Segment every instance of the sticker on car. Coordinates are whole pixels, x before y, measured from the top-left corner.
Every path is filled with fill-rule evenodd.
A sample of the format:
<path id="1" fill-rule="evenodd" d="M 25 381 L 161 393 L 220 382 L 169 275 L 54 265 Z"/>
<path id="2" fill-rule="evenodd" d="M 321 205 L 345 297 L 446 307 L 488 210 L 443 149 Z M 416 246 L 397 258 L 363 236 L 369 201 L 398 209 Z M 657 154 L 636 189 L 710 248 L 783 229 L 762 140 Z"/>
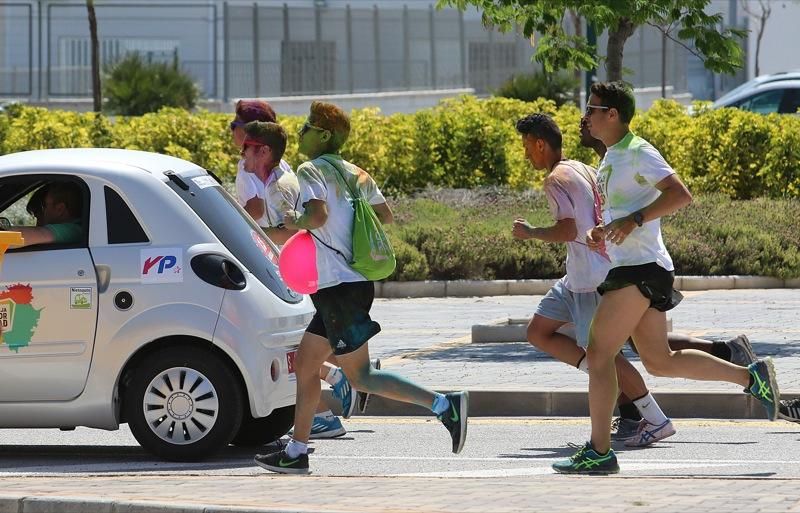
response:
<path id="1" fill-rule="evenodd" d="M 70 287 L 70 309 L 92 309 L 92 287 Z"/>
<path id="2" fill-rule="evenodd" d="M 183 282 L 183 271 L 182 250 L 179 248 L 155 248 L 155 249 L 140 250 L 140 275 L 142 283 L 147 284 Z"/>

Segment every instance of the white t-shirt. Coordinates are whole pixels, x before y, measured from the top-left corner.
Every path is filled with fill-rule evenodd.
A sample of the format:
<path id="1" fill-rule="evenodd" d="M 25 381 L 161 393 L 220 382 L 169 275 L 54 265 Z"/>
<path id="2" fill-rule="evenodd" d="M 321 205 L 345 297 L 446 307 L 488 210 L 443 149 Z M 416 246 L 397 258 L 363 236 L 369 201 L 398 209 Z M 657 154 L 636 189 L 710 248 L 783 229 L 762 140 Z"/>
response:
<path id="1" fill-rule="evenodd" d="M 348 263 L 352 260 L 352 230 L 354 210 L 351 204 L 352 196 L 350 190 L 358 187 L 362 196 L 372 205 L 381 204 L 387 202 L 372 177 L 363 170 L 335 155 L 325 155 L 326 158 L 341 160 L 347 184 L 343 182 L 342 177 L 335 167 L 322 158 L 318 158 L 300 165 L 296 171 L 300 186 L 300 202 L 303 206 L 312 199 L 325 201 L 328 209 L 328 219 L 322 227 L 313 230 L 317 253 L 318 284 L 320 289 L 334 286 L 340 283 L 366 281 L 365 277 L 350 267 Z M 327 246 L 335 248 L 340 254 Z"/>
<path id="2" fill-rule="evenodd" d="M 597 225 L 601 221 L 600 199 L 596 192 L 596 171 L 589 166 L 575 160 L 566 160 L 557 164 L 545 179 L 543 187 L 553 218 L 557 221 L 564 219 L 574 219 L 577 229 L 576 239 L 567 243 L 566 275 L 564 279 L 564 284 L 568 290 L 577 293 L 595 292 L 598 286 L 605 278 L 611 266 L 609 258 L 605 251 L 601 253 L 590 250 L 585 242 L 586 232 Z"/>
<path id="3" fill-rule="evenodd" d="M 603 205 L 603 220 L 605 225 L 638 211 L 655 201 L 661 194 L 655 185 L 675 172 L 656 149 L 649 142 L 629 132 L 623 139 L 609 148 L 598 169 L 598 183 Z M 621 245 L 606 244 L 613 267 L 638 265 L 655 262 L 667 271 L 674 271 L 673 262 L 664 244 L 660 228 L 660 218 L 645 223 L 631 232 Z"/>
<path id="4" fill-rule="evenodd" d="M 298 204 L 299 188 L 297 179 L 288 163 L 282 160 L 279 164 L 270 174 L 265 185 L 256 174 L 245 171 L 243 165 L 245 160 L 241 159 L 238 164 L 236 182 L 237 200 L 242 207 L 251 199 L 257 197 L 265 201 L 265 214 L 260 218 L 255 220 L 258 225 L 265 228 L 275 227 L 283 221 L 284 213 L 289 210 L 295 210 Z"/>

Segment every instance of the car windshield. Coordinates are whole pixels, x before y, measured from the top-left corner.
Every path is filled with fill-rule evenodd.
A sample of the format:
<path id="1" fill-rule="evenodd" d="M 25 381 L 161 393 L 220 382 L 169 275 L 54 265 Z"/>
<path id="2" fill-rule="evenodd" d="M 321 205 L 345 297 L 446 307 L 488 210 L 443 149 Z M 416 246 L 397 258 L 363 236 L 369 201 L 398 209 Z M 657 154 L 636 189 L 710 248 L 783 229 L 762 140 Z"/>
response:
<path id="1" fill-rule="evenodd" d="M 713 106 L 717 107 L 725 103 L 737 95 L 741 92 L 754 87 L 758 82 L 751 80 L 740 85 L 736 87 L 719 98 L 714 102 Z"/>
<path id="2" fill-rule="evenodd" d="M 190 207 L 206 224 L 217 237 L 255 277 L 271 290 L 274 294 L 289 303 L 299 303 L 303 297 L 290 290 L 283 281 L 278 271 L 278 257 L 279 251 L 247 213 L 241 208 L 230 194 L 213 178 L 207 174 L 199 172 L 195 175 L 177 174 L 167 175 L 170 179 L 167 183 Z"/>

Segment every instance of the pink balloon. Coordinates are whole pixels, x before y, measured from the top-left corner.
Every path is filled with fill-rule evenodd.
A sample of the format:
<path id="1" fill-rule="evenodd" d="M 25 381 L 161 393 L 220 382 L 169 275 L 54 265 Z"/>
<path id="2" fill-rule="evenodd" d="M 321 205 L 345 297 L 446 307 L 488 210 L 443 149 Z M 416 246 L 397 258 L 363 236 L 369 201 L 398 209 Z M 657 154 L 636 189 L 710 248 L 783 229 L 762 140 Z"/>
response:
<path id="1" fill-rule="evenodd" d="M 279 255 L 279 271 L 285 283 L 294 291 L 303 294 L 315 293 L 318 289 L 318 274 L 316 262 L 316 248 L 313 238 L 307 230 L 300 230 L 285 243 Z"/>

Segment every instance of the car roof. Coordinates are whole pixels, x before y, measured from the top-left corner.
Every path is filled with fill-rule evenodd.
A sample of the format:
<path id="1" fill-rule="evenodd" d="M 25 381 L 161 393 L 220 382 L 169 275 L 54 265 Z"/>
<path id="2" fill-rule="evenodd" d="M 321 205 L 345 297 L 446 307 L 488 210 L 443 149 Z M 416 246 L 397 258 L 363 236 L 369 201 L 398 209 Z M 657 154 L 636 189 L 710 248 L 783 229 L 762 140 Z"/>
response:
<path id="1" fill-rule="evenodd" d="M 74 148 L 72 149 L 59 149 L 37 150 L 16 153 L 0 156 L 0 173 L 13 170 L 37 168 L 43 170 L 71 172 L 86 171 L 90 168 L 95 169 L 100 165 L 116 168 L 126 168 L 135 167 L 147 172 L 162 180 L 164 173 L 168 171 L 181 172 L 201 169 L 197 165 L 188 161 L 174 157 L 155 153 L 133 150 L 101 148 Z"/>
<path id="2" fill-rule="evenodd" d="M 790 78 L 774 81 L 767 81 L 756 84 L 740 91 L 733 95 L 726 95 L 713 103 L 713 107 L 723 107 L 747 98 L 755 94 L 765 91 L 787 89 L 800 89 L 800 73 L 797 73 L 797 78 Z"/>

